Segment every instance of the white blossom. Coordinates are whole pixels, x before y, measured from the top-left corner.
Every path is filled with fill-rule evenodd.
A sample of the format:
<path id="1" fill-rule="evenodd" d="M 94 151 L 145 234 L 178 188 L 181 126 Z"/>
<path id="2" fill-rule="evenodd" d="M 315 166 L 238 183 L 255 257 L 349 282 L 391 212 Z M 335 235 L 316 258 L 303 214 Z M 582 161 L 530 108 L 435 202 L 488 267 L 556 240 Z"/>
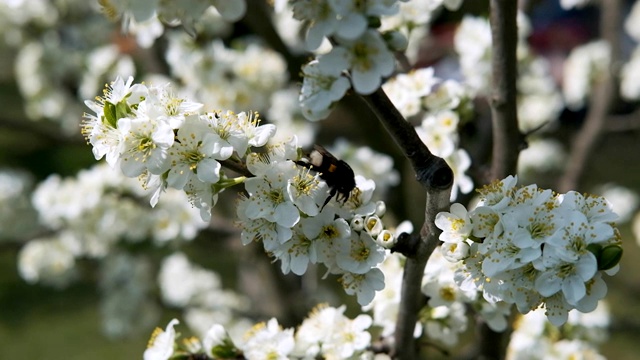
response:
<path id="1" fill-rule="evenodd" d="M 145 351 L 143 356 L 145 360 L 167 360 L 174 354 L 174 345 L 176 334 L 174 327 L 180 322 L 176 319 L 172 319 L 169 323 L 164 331 L 160 328 L 156 328 L 149 342 L 149 346 Z"/>
<path id="2" fill-rule="evenodd" d="M 615 267 L 608 261 L 616 261 L 601 254 L 602 248 L 615 254 L 619 249 L 619 241 L 612 223 L 616 217 L 604 198 L 576 193 L 556 194 L 549 190 L 538 189 L 535 185 L 516 187 L 516 177 L 509 177 L 480 189 L 481 199 L 476 208 L 466 216 L 464 209 L 456 209 L 456 215 L 445 213 L 438 214 L 436 225 L 443 230 L 443 238 L 456 244 L 463 242 L 470 245 L 468 254 L 456 254 L 456 248 L 451 246 L 443 248 L 443 253 L 448 260 L 461 264 L 455 275 L 457 284 L 465 291 L 481 291 L 484 299 L 493 305 L 482 305 L 489 322 L 498 329 L 504 326 L 505 305 L 494 306 L 501 302 L 509 304 L 515 303 L 519 311 L 525 313 L 543 304 L 550 322 L 558 326 L 566 322 L 568 312 L 573 308 L 583 311 L 592 311 L 607 292 L 606 285 L 602 279 L 602 266 Z M 470 226 L 473 242 L 465 241 Z"/>

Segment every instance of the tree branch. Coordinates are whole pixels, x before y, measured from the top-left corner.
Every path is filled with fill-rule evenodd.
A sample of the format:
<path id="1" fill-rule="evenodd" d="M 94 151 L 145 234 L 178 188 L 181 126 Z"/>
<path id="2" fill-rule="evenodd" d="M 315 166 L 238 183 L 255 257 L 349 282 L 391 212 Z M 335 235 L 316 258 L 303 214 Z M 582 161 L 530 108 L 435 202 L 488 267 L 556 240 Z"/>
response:
<path id="1" fill-rule="evenodd" d="M 490 18 L 492 37 L 492 85 L 491 106 L 493 139 L 492 156 L 492 164 L 488 180 L 501 179 L 516 172 L 519 153 L 525 137 L 519 132 L 517 114 L 517 89 L 516 85 L 517 77 L 517 47 L 518 37 L 517 18 L 518 2 L 511 0 L 490 0 Z M 499 333 L 492 330 L 484 323 L 479 322 L 477 332 L 477 358 L 490 359 L 503 359 L 505 350 L 503 343 L 504 333 Z"/>
<path id="2" fill-rule="evenodd" d="M 86 143 L 80 134 L 80 131 L 73 134 L 65 134 L 61 129 L 60 125 L 44 120 L 34 121 L 24 118 L 16 118 L 0 116 L 0 128 L 35 135 L 54 144 L 63 144 L 78 145 Z"/>
<path id="3" fill-rule="evenodd" d="M 407 256 L 402 283 L 401 297 L 395 335 L 395 359 L 417 359 L 419 348 L 413 335 L 422 301 L 421 285 L 425 267 L 428 259 L 438 244 L 440 230 L 435 227 L 435 217 L 437 213 L 448 209 L 450 193 L 453 180 L 453 175 L 452 171 L 443 159 L 433 155 L 420 139 L 412 125 L 407 122 L 391 102 L 381 88 L 374 93 L 363 98 L 401 149 L 404 155 L 409 159 L 416 174 L 417 179 L 427 191 L 425 214 L 425 220 L 420 232 L 420 241 L 416 241 L 416 247 L 402 253 Z"/>
<path id="4" fill-rule="evenodd" d="M 620 43 L 619 39 L 621 19 L 621 0 L 603 0 L 601 5 L 600 30 L 602 37 L 610 45 L 610 68 L 593 88 L 590 99 L 590 106 L 584 124 L 574 139 L 572 145 L 572 149 L 563 175 L 559 182 L 558 191 L 563 192 L 579 189 L 579 182 L 584 172 L 588 160 L 603 130 L 605 120 L 610 112 L 617 97 L 618 89 L 616 76 L 620 60 Z"/>
<path id="5" fill-rule="evenodd" d="M 516 172 L 519 149 L 523 141 L 523 137 L 518 128 L 516 95 L 517 63 L 516 51 L 518 38 L 516 17 L 517 13 L 517 1 L 509 0 L 490 0 L 490 18 L 492 33 L 492 78 L 493 90 L 491 100 L 491 105 L 493 133 L 492 165 L 490 174 L 491 180 L 504 178 Z"/>

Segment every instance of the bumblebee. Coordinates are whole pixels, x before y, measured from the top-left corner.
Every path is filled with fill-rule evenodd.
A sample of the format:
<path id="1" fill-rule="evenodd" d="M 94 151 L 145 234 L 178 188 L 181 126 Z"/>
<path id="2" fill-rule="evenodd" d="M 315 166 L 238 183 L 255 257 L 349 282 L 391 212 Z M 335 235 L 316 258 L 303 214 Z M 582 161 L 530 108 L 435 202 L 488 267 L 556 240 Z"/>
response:
<path id="1" fill-rule="evenodd" d="M 346 162 L 338 159 L 323 147 L 319 145 L 314 145 L 314 149 L 307 157 L 297 161 L 295 163 L 318 173 L 322 179 L 326 182 L 330 189 L 330 194 L 321 207 L 321 211 L 335 195 L 337 200 L 344 204 L 348 199 L 352 190 L 356 187 L 354 172 Z"/>

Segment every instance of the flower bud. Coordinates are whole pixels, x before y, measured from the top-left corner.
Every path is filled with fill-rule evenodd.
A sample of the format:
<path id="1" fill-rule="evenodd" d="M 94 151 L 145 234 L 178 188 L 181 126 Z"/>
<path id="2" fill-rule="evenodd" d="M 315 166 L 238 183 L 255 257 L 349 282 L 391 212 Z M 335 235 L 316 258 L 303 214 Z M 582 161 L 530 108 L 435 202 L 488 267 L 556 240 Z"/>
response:
<path id="1" fill-rule="evenodd" d="M 377 201 L 376 204 L 375 212 L 374 213 L 376 216 L 381 217 L 386 213 L 386 204 L 382 201 Z"/>
<path id="2" fill-rule="evenodd" d="M 390 231 L 385 229 L 386 230 L 382 230 L 376 238 L 376 243 L 381 246 L 388 249 L 394 246 L 396 242 L 396 238 L 395 237 Z"/>
<path id="3" fill-rule="evenodd" d="M 408 40 L 406 36 L 400 32 L 393 30 L 395 31 L 390 31 L 383 33 L 383 37 L 389 48 L 393 51 L 397 51 L 402 52 L 406 50 L 408 46 Z"/>
<path id="4" fill-rule="evenodd" d="M 362 231 L 364 228 L 364 218 L 361 216 L 356 216 L 351 220 L 350 224 L 351 228 L 356 231 Z"/>
<path id="5" fill-rule="evenodd" d="M 372 215 L 374 216 L 368 216 L 365 220 L 364 227 L 367 232 L 374 238 L 378 236 L 383 229 L 383 225 L 382 222 L 378 216 Z"/>

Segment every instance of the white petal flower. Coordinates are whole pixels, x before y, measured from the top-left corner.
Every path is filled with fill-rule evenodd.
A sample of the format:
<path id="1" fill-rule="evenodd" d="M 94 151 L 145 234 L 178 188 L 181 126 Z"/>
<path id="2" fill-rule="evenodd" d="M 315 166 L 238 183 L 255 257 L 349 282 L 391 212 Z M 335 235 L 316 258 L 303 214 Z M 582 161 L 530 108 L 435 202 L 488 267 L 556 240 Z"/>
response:
<path id="1" fill-rule="evenodd" d="M 313 121 L 322 119 L 329 115 L 330 107 L 332 104 L 342 98 L 350 86 L 348 79 L 341 74 L 343 69 L 326 66 L 321 67 L 319 60 L 315 60 L 303 66 L 302 71 L 304 77 L 299 99 L 303 114 L 308 119 Z M 324 64 L 328 59 L 321 58 Z"/>
<path id="2" fill-rule="evenodd" d="M 318 48 L 325 36 L 331 36 L 337 27 L 338 20 L 337 15 L 328 1 L 324 0 L 313 0 L 309 1 L 292 1 L 293 18 L 300 20 L 310 20 L 310 27 L 307 29 L 306 40 L 307 49 L 311 51 Z"/>
<path id="3" fill-rule="evenodd" d="M 225 144 L 229 145 L 221 139 L 217 133 L 211 131 L 209 127 L 197 116 L 189 116 L 178 131 L 177 140 L 173 147 L 168 152 L 169 159 L 171 166 L 167 179 L 168 185 L 177 189 L 183 189 L 188 182 L 195 180 L 211 184 L 219 182 L 221 165 L 216 159 L 226 158 L 228 154 L 225 150 Z"/>
<path id="4" fill-rule="evenodd" d="M 376 291 L 382 290 L 385 286 L 384 281 L 384 275 L 377 267 L 364 274 L 345 273 L 339 280 L 347 294 L 351 295 L 356 294 L 358 303 L 362 306 L 369 304 L 373 300 Z"/>
<path id="5" fill-rule="evenodd" d="M 247 341 L 241 347 L 246 358 L 251 359 L 279 359 L 284 360 L 289 359 L 289 355 L 292 351 L 295 345 L 293 333 L 293 329 L 289 329 L 283 330 L 279 325 L 276 319 L 272 318 L 266 324 L 262 323 L 257 325 L 249 332 Z"/>
<path id="6" fill-rule="evenodd" d="M 340 46 L 334 47 L 331 52 L 323 57 L 331 64 L 340 65 L 346 62 L 348 65 L 354 89 L 361 94 L 370 94 L 380 87 L 383 77 L 389 76 L 395 68 L 395 60 L 392 53 L 390 52 L 380 34 L 373 30 L 368 30 L 364 35 L 353 41 L 340 41 Z"/>
<path id="7" fill-rule="evenodd" d="M 291 227 L 297 223 L 300 219 L 300 213 L 293 203 L 291 198 L 287 192 L 288 181 L 296 174 L 296 168 L 290 163 L 275 163 L 264 175 L 264 177 L 255 177 L 246 180 L 245 187 L 251 196 L 248 200 L 252 203 L 247 207 L 246 214 L 248 218 L 253 219 L 263 218 L 271 222 L 274 222 L 284 227 Z"/>
<path id="8" fill-rule="evenodd" d="M 124 149 L 121 159 L 120 166 L 124 174 L 129 177 L 134 177 L 140 175 L 146 170 L 153 174 L 161 174 L 170 167 L 167 153 L 169 148 L 173 145 L 174 139 L 173 129 L 166 123 L 152 120 L 144 117 L 134 118 L 123 118 L 119 120 L 117 127 L 124 133 Z"/>
<path id="9" fill-rule="evenodd" d="M 336 262 L 339 267 L 345 271 L 357 274 L 362 274 L 367 272 L 385 259 L 385 250 L 377 244 L 367 232 L 361 232 L 359 234 L 353 231 L 349 240 L 337 243 L 337 249 Z"/>
<path id="10" fill-rule="evenodd" d="M 176 319 L 172 319 L 169 323 L 164 331 L 160 328 L 156 328 L 149 343 L 148 347 L 143 354 L 144 360 L 168 360 L 173 354 L 176 333 L 173 327 L 180 322 Z"/>
<path id="11" fill-rule="evenodd" d="M 287 187 L 287 192 L 298 209 L 309 216 L 313 216 L 317 215 L 319 211 L 319 207 L 324 201 L 326 197 L 327 189 L 326 183 L 320 181 L 317 174 L 313 176 L 306 167 L 302 169 L 298 170 L 298 172 L 293 178 L 289 180 Z"/>
<path id="12" fill-rule="evenodd" d="M 290 271 L 297 275 L 301 276 L 306 272 L 311 259 L 310 260 L 311 242 L 306 237 L 297 230 L 293 234 L 290 239 L 272 250 L 269 250 L 265 243 L 265 250 L 272 252 L 275 258 L 281 261 L 281 269 L 284 274 L 288 274 Z"/>
<path id="13" fill-rule="evenodd" d="M 443 231 L 438 238 L 444 242 L 457 243 L 467 239 L 470 235 L 473 228 L 473 225 L 465 207 L 457 202 L 451 205 L 450 212 L 442 212 L 437 214 L 435 221 L 436 226 Z"/>

